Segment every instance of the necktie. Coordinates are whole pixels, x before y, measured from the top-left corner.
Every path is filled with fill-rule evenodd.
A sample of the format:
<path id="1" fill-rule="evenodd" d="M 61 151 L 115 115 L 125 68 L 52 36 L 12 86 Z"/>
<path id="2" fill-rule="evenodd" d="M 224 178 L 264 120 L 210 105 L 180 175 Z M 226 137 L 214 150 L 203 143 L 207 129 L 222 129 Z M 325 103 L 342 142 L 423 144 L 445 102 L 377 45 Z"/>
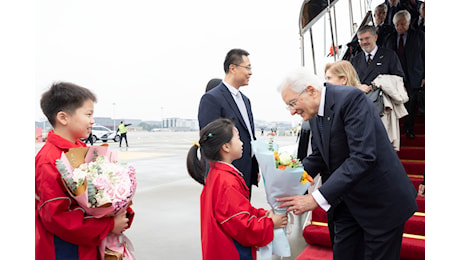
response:
<path id="1" fill-rule="evenodd" d="M 399 40 L 398 51 L 398 55 L 401 57 L 403 57 L 404 51 L 404 41 L 403 34 L 401 34 Z"/>
<path id="2" fill-rule="evenodd" d="M 236 95 L 236 103 L 242 116 L 248 130 L 250 134 L 251 138 L 251 140 L 254 140 L 254 138 L 252 134 L 252 128 L 249 119 L 246 107 L 244 102 L 240 91 L 238 91 Z"/>
<path id="3" fill-rule="evenodd" d="M 367 65 L 369 65 L 372 61 L 370 52 L 367 56 L 368 56 L 367 61 Z"/>

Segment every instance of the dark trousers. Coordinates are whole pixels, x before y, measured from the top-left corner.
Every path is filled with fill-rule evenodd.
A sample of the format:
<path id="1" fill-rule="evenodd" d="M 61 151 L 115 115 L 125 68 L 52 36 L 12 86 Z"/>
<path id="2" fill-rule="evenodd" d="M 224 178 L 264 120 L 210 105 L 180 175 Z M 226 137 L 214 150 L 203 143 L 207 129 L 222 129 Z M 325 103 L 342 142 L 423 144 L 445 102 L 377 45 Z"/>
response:
<path id="1" fill-rule="evenodd" d="M 92 133 L 90 133 L 85 142 L 86 143 L 90 142 L 91 145 L 93 145 L 93 142 Z"/>
<path id="2" fill-rule="evenodd" d="M 415 89 L 413 88 L 407 88 L 408 98 L 409 96 L 409 101 L 405 103 L 405 107 L 408 112 L 408 114 L 404 119 L 404 128 L 405 132 L 413 132 L 415 122 L 415 118 L 417 111 L 417 105 L 422 102 L 422 100 L 418 100 L 420 88 Z"/>
<path id="3" fill-rule="evenodd" d="M 375 234 L 370 234 L 363 229 L 352 215 L 344 202 L 342 202 L 334 209 L 334 222 L 335 234 L 333 252 L 334 260 L 358 260 L 362 259 L 369 260 L 399 260 L 404 227 L 404 223 L 390 230 L 382 231 Z"/>
<path id="4" fill-rule="evenodd" d="M 128 133 L 122 133 L 120 136 L 120 140 L 119 145 L 121 148 L 122 140 L 125 139 L 126 147 L 128 147 L 127 134 Z"/>

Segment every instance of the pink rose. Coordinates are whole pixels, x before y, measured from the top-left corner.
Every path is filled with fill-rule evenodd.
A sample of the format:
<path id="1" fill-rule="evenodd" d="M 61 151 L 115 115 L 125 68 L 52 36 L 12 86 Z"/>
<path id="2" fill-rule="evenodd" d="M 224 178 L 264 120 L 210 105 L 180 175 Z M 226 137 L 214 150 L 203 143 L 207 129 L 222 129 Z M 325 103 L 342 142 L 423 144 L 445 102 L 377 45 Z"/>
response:
<path id="1" fill-rule="evenodd" d="M 106 190 L 110 183 L 110 181 L 107 175 L 101 174 L 94 179 L 93 178 L 93 183 L 96 187 L 97 189 L 102 190 Z"/>
<path id="2" fill-rule="evenodd" d="M 130 182 L 120 182 L 114 190 L 114 194 L 116 199 L 121 200 L 123 200 L 127 198 L 130 194 Z"/>

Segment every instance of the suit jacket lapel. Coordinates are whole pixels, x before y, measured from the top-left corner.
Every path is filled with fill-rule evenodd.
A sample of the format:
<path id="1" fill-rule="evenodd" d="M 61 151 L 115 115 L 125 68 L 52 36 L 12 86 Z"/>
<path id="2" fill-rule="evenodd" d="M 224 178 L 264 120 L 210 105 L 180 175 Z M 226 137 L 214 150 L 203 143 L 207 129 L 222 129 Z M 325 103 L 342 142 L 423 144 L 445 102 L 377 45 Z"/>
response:
<path id="1" fill-rule="evenodd" d="M 362 65 L 360 66 L 364 69 L 362 71 L 364 72 L 361 79 L 361 76 L 360 78 L 361 82 L 363 82 L 367 80 L 367 78 L 372 71 L 372 64 L 374 61 L 370 62 L 372 63 L 368 65 L 367 63 L 367 59 L 366 54 L 363 50 L 361 53 L 361 56 L 363 57 L 360 58 L 361 62 Z"/>
<path id="2" fill-rule="evenodd" d="M 333 86 L 328 88 L 326 88 L 326 93 L 324 110 L 323 125 L 323 134 L 322 139 L 323 137 L 322 143 L 323 145 L 324 159 L 327 164 L 329 161 L 329 147 L 332 122 L 333 122 L 334 114 L 333 107 L 335 102 L 333 98 L 332 91 Z"/>
<path id="3" fill-rule="evenodd" d="M 334 114 L 332 109 L 329 106 L 327 110 L 325 106 L 325 114 L 323 120 L 323 143 L 324 147 L 325 161 L 328 162 L 329 162 L 329 147 L 330 139 L 331 127 L 331 123 L 333 119 Z"/>
<path id="4" fill-rule="evenodd" d="M 381 53 L 381 47 L 379 47 L 377 51 L 374 56 L 374 57 L 369 65 L 365 62 L 364 63 L 365 68 L 365 73 L 363 78 L 361 81 L 363 82 L 367 80 L 369 76 L 373 75 L 372 72 L 376 69 L 377 63 L 381 63 L 383 57 Z M 363 50 L 364 60 L 366 61 L 367 58 L 365 53 Z M 372 81 L 373 79 L 374 78 L 370 79 Z"/>
<path id="5" fill-rule="evenodd" d="M 231 93 L 226 86 L 222 83 L 219 84 L 221 85 L 220 87 L 224 97 L 227 102 L 235 113 L 240 123 L 245 129 L 249 131 L 247 128 L 243 118 L 235 101 Z M 248 106 L 246 101 L 245 100 L 245 105 Z"/>
<path id="6" fill-rule="evenodd" d="M 324 153 L 325 155 L 324 148 L 324 143 L 323 138 L 321 133 L 321 129 L 319 126 L 320 122 L 318 116 L 317 116 L 313 119 L 315 120 L 311 120 L 311 127 L 316 129 L 316 132 L 319 133 L 318 136 L 318 144 L 317 146 L 320 151 L 320 155 L 321 153 L 323 155 L 323 159 L 325 159 Z"/>

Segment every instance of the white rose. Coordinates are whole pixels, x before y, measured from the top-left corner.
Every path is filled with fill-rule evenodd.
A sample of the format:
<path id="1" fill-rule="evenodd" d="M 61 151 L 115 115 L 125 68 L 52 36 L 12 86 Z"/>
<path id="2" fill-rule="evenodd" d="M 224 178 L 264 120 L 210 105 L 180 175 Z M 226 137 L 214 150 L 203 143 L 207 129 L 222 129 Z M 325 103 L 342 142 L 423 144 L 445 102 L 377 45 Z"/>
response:
<path id="1" fill-rule="evenodd" d="M 108 194 L 101 190 L 99 190 L 95 197 L 97 201 L 97 207 L 101 206 L 107 203 L 111 203 L 112 202 Z"/>
<path id="2" fill-rule="evenodd" d="M 279 155 L 279 159 L 281 164 L 284 165 L 289 165 L 291 163 L 292 159 L 290 155 L 286 153 L 283 153 Z"/>

